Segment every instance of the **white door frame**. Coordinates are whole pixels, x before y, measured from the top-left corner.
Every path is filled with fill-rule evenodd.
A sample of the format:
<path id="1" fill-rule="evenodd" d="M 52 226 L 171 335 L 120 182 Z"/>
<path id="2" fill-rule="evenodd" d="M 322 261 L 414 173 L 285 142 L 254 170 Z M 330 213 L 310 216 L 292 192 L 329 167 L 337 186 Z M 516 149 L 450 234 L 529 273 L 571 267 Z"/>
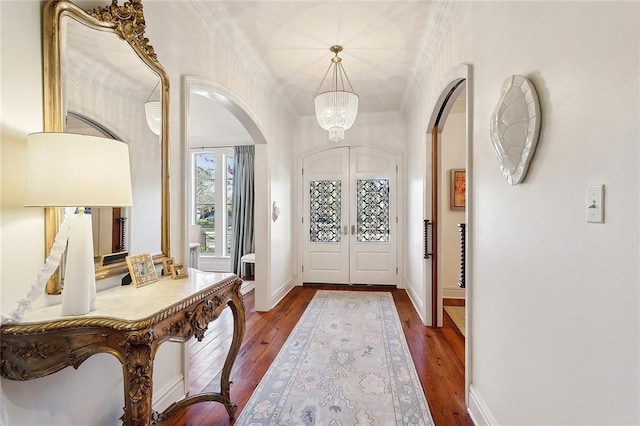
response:
<path id="1" fill-rule="evenodd" d="M 354 148 L 359 147 L 375 150 L 395 156 L 398 169 L 396 187 L 397 194 L 396 209 L 396 214 L 398 218 L 398 222 L 396 225 L 396 255 L 398 272 L 396 282 L 398 288 L 404 288 L 404 253 L 403 249 L 405 239 L 404 234 L 405 230 L 404 223 L 404 210 L 406 202 L 406 195 L 404 187 L 404 161 L 402 152 L 396 148 L 382 145 L 350 145 Z M 295 187 L 295 193 L 296 219 L 297 223 L 296 230 L 297 249 L 296 270 L 296 285 L 302 285 L 302 268 L 304 257 L 303 251 L 305 234 L 302 221 L 304 205 L 303 194 L 303 183 L 302 166 L 305 158 L 321 152 L 336 148 L 342 147 L 343 145 L 337 146 L 334 144 L 326 144 L 326 145 L 305 150 L 297 156 L 297 175 Z"/>
<path id="2" fill-rule="evenodd" d="M 456 97 L 449 93 L 463 80 L 466 87 L 466 115 L 467 119 L 466 132 L 466 202 L 465 219 L 466 225 L 465 278 L 467 285 L 466 289 L 465 342 L 465 402 L 469 407 L 469 391 L 471 383 L 471 373 L 473 349 L 472 343 L 473 299 L 474 288 L 473 283 L 468 279 L 472 276 L 473 264 L 473 142 L 473 84 L 470 65 L 463 64 L 457 66 L 451 70 L 440 86 L 443 88 L 437 101 L 434 106 L 427 128 L 426 142 L 427 146 L 427 155 L 431 155 L 430 148 L 434 127 L 440 134 L 443 125 Z M 424 273 L 425 289 L 424 300 L 431 300 L 433 285 L 438 285 L 436 303 L 429 304 L 425 303 L 424 318 L 433 318 L 433 310 L 436 304 L 437 326 L 442 326 L 442 282 L 432 283 L 430 273 Z M 431 187 L 425 186 L 424 205 L 425 219 L 431 215 L 431 208 L 427 203 L 431 198 Z M 424 264 L 425 272 L 430 270 L 432 259 L 426 259 Z M 429 171 L 425 170 L 423 175 L 428 176 Z"/>

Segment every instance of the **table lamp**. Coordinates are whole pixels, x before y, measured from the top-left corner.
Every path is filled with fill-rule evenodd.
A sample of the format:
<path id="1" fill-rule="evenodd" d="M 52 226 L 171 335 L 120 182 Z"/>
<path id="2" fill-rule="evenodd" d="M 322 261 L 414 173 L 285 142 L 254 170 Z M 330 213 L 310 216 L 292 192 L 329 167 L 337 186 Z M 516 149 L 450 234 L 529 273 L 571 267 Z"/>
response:
<path id="1" fill-rule="evenodd" d="M 85 206 L 123 207 L 132 205 L 131 177 L 128 146 L 120 141 L 98 137 L 64 133 L 33 133 L 27 137 L 27 158 L 25 206 L 56 207 L 77 207 L 76 213 L 70 219 L 64 279 L 64 289 L 62 293 L 62 315 L 83 315 L 95 309 L 95 298 L 96 292 L 91 215 L 85 213 Z"/>

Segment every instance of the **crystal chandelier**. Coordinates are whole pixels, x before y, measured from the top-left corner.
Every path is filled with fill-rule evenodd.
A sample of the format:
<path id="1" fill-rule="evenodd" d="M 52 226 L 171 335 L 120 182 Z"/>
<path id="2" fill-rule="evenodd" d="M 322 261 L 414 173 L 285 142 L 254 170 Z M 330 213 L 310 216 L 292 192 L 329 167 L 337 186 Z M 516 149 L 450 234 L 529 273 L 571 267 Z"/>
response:
<path id="1" fill-rule="evenodd" d="M 317 121 L 322 128 L 329 131 L 329 139 L 335 142 L 344 141 L 344 132 L 352 126 L 355 120 L 357 114 L 359 97 L 354 93 L 350 82 L 341 62 L 342 60 L 337 54 L 343 50 L 342 46 L 334 45 L 329 50 L 335 54 L 314 96 L 315 109 Z M 332 72 L 332 84 L 329 90 L 321 92 L 323 85 L 330 72 Z M 345 85 L 345 80 L 348 85 L 348 91 Z"/>

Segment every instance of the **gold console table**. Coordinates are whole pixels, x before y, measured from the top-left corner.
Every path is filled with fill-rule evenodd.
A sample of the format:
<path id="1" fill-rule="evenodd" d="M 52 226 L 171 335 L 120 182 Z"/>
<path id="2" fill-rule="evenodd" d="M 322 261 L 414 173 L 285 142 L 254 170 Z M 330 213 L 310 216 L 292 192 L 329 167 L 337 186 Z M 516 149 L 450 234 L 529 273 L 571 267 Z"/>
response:
<path id="1" fill-rule="evenodd" d="M 28 312 L 20 323 L 6 324 L 1 327 L 0 355 L 2 377 L 13 380 L 30 380 L 51 374 L 70 366 L 77 367 L 95 353 L 110 353 L 118 359 L 123 366 L 125 411 L 122 421 L 126 425 L 142 425 L 159 424 L 185 407 L 201 401 L 214 401 L 223 403 L 230 417 L 234 417 L 237 407 L 230 399 L 230 372 L 241 345 L 245 329 L 245 311 L 240 291 L 242 280 L 233 274 L 207 273 L 190 269 L 188 278 L 179 280 L 163 277 L 158 282 L 142 287 L 115 287 L 98 293 L 96 303 L 97 309 L 86 316 L 61 317 L 59 305 L 46 307 Z M 234 331 L 231 346 L 223 367 L 220 393 L 204 393 L 188 397 L 173 404 L 160 414 L 152 410 L 153 359 L 160 344 L 167 341 L 184 342 L 194 336 L 201 341 L 210 322 L 216 319 L 228 304 L 233 313 Z"/>

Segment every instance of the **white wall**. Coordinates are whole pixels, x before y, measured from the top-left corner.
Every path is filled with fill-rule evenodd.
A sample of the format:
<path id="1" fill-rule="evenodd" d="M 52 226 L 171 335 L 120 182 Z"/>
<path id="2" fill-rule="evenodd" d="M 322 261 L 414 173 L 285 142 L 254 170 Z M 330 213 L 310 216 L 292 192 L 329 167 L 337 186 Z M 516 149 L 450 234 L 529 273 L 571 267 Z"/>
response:
<path id="1" fill-rule="evenodd" d="M 335 143 L 328 139 L 328 131 L 322 129 L 318 124 L 315 116 L 305 116 L 298 119 L 296 123 L 294 135 L 294 147 L 296 155 L 312 150 L 338 146 L 386 147 L 405 152 L 406 148 L 406 121 L 402 114 L 395 112 L 385 113 L 359 113 L 351 129 L 345 131 L 345 140 Z"/>
<path id="2" fill-rule="evenodd" d="M 444 298 L 465 298 L 465 291 L 457 286 L 460 276 L 460 235 L 457 224 L 465 222 L 465 210 L 450 210 L 450 169 L 466 169 L 466 114 L 463 108 L 462 112 L 452 110 L 447 117 L 442 131 L 440 148 L 441 156 L 440 170 L 441 174 L 439 182 L 441 194 L 440 211 L 440 236 L 439 241 L 441 245 L 439 252 L 440 269 L 439 278 L 442 286 L 441 293 Z M 464 98 L 465 93 L 460 93 L 460 97 Z"/>
<path id="3" fill-rule="evenodd" d="M 256 221 L 262 221 L 255 237 L 261 253 L 268 253 L 272 247 L 269 237 L 282 234 L 277 250 L 257 260 L 258 275 L 266 277 L 259 290 L 267 296 L 263 309 L 269 309 L 275 301 L 268 299 L 271 290 L 293 282 L 293 258 L 290 254 L 292 225 L 285 214 L 274 224 L 270 218 L 270 200 L 272 196 L 284 207 L 291 203 L 290 177 L 291 161 L 282 161 L 281 153 L 289 152 L 291 122 L 287 113 L 275 102 L 263 80 L 231 45 L 230 39 L 223 34 L 212 35 L 210 25 L 182 2 L 144 2 L 148 36 L 169 76 L 171 84 L 170 163 L 171 187 L 171 239 L 172 255 L 182 262 L 188 237 L 184 235 L 184 215 L 185 187 L 180 88 L 182 75 L 197 75 L 224 85 L 233 91 L 259 121 L 269 144 L 257 148 L 256 188 L 257 192 Z M 2 54 L 2 112 L 0 127 L 2 134 L 2 209 L 0 215 L 2 256 L 0 260 L 2 303 L 3 313 L 13 309 L 17 300 L 27 292 L 44 260 L 43 209 L 23 208 L 25 141 L 28 133 L 42 130 L 41 3 L 33 1 L 1 1 L 0 5 Z M 69 368 L 47 377 L 26 382 L 15 382 L 2 379 L 1 424 L 15 424 L 84 425 L 118 425 L 124 403 L 121 367 L 116 359 L 109 355 L 94 355 L 76 371 Z M 156 358 L 154 392 L 156 398 L 169 387 L 182 391 L 182 345 L 168 343 L 161 346 Z"/>
<path id="4" fill-rule="evenodd" d="M 469 281 L 471 370 L 472 396 L 484 400 L 484 419 L 499 424 L 640 424 L 639 324 L 639 177 L 638 173 L 640 37 L 640 3 L 586 2 L 465 2 L 453 8 L 451 26 L 443 29 L 442 43 L 422 72 L 425 83 L 407 109 L 410 125 L 410 159 L 424 156 L 426 125 L 449 72 L 461 62 L 472 65 L 473 133 L 470 219 L 472 237 Z M 512 188 L 502 177 L 489 138 L 489 121 L 505 78 L 515 73 L 527 75 L 536 86 L 542 105 L 542 128 L 538 148 L 524 183 Z M 585 224 L 585 186 L 606 184 L 606 224 Z M 410 189 L 426 185 L 420 158 L 410 165 Z M 421 271 L 421 259 L 411 256 L 412 270 Z M 422 227 L 418 222 L 408 224 L 410 237 Z M 420 194 L 409 205 L 420 206 Z"/>
<path id="5" fill-rule="evenodd" d="M 40 5 L 36 2 L 15 2 L 0 2 L 0 34 L 2 59 L 0 73 L 1 83 L 0 112 L 1 150 L 2 208 L 0 212 L 1 226 L 2 268 L 0 268 L 1 280 L 2 311 L 7 312 L 14 307 L 15 301 L 24 296 L 27 283 L 21 286 L 14 283 L 25 282 L 25 270 L 32 272 L 27 279 L 35 279 L 35 272 L 39 267 L 43 258 L 44 236 L 43 210 L 35 208 L 24 209 L 25 163 L 26 134 L 42 129 L 42 62 L 40 48 Z M 20 58 L 22 66 L 17 67 L 11 58 Z"/>
<path id="6" fill-rule="evenodd" d="M 292 224 L 285 213 L 276 223 L 271 221 L 271 201 L 275 200 L 283 207 L 291 202 L 290 177 L 292 165 L 288 157 L 291 141 L 292 117 L 272 93 L 267 79 L 255 65 L 244 56 L 236 41 L 226 30 L 226 24 L 204 4 L 160 1 L 145 3 L 145 15 L 147 23 L 147 34 L 170 78 L 171 88 L 171 224 L 171 243 L 174 256 L 183 256 L 188 238 L 184 234 L 186 195 L 184 145 L 182 125 L 181 79 L 183 75 L 196 76 L 212 82 L 225 88 L 225 95 L 242 108 L 253 119 L 267 141 L 267 145 L 256 145 L 255 191 L 256 261 L 256 276 L 261 282 L 256 287 L 256 310 L 269 310 L 283 294 L 281 290 L 292 286 L 294 271 L 291 240 Z M 272 252 L 274 235 L 279 239 L 277 249 Z"/>

